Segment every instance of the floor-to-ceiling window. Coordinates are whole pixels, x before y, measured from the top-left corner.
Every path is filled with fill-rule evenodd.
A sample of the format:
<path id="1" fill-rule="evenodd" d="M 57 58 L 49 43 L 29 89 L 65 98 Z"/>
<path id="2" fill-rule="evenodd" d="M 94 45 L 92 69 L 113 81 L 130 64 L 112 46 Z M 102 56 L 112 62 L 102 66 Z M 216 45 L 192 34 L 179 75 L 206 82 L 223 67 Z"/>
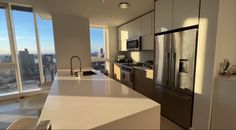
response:
<path id="1" fill-rule="evenodd" d="M 34 89 L 39 87 L 40 85 L 40 81 L 39 64 L 37 47 L 34 21 L 34 17 L 33 10 L 32 8 L 16 6 L 12 6 L 12 13 L 13 23 L 15 35 L 17 50 L 18 57 L 20 66 L 20 69 L 22 84 L 23 91 Z"/>
<path id="2" fill-rule="evenodd" d="M 45 20 L 38 16 L 34 11 L 32 7 L 28 7 L 15 5 L 11 5 L 11 3 L 0 3 L 0 95 L 8 95 L 14 93 L 21 93 L 30 90 L 39 90 L 41 85 L 43 82 L 52 81 L 55 75 L 56 69 L 55 52 L 53 36 L 52 21 L 50 20 Z"/>
<path id="3" fill-rule="evenodd" d="M 53 81 L 54 77 L 56 73 L 56 61 L 55 52 L 54 41 L 53 30 L 52 21 L 47 19 L 42 19 L 38 14 L 37 16 L 37 20 L 39 32 L 40 45 L 41 49 L 42 58 L 43 70 L 44 78 L 45 82 L 48 82 Z"/>
<path id="4" fill-rule="evenodd" d="M 96 70 L 105 70 L 105 29 L 103 28 L 99 28 L 93 27 L 91 28 L 90 29 L 90 34 L 91 50 L 91 54 L 92 68 Z"/>
<path id="5" fill-rule="evenodd" d="M 8 29 L 7 18 L 6 9 L 5 7 L 0 5 L 0 94 L 4 94 L 18 92 L 18 90 L 16 80 L 16 72 L 15 74 L 16 68 L 13 62 L 12 57 L 10 42 Z"/>

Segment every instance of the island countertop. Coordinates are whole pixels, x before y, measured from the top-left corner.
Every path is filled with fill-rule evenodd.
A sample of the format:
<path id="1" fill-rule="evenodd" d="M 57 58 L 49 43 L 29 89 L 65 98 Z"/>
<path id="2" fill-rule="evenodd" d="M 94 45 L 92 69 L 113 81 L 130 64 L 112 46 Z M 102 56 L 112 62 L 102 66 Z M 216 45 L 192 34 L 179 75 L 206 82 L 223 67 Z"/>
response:
<path id="1" fill-rule="evenodd" d="M 79 78 L 71 76 L 69 71 L 63 70 L 59 70 L 53 82 L 50 92 L 48 96 L 40 117 L 40 120 L 51 120 L 52 124 L 52 129 L 160 129 L 160 105 L 120 83 L 100 73 L 92 76 L 83 76 Z"/>

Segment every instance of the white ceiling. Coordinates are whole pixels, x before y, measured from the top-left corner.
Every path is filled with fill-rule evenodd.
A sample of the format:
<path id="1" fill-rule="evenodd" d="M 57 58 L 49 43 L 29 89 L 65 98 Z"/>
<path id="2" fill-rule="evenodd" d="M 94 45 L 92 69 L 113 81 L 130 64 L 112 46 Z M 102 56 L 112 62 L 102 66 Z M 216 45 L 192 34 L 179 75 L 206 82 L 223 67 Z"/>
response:
<path id="1" fill-rule="evenodd" d="M 21 1 L 26 1 L 32 4 L 40 14 L 41 16 L 45 17 L 49 17 L 51 13 L 60 13 L 70 15 L 72 14 L 75 15 L 87 17 L 90 19 L 90 24 L 92 25 L 107 26 L 115 26 L 120 25 L 145 13 L 154 9 L 154 0 L 104 0 L 104 4 L 101 0 L 11 0 L 17 2 Z M 131 4 L 129 8 L 125 10 L 118 8 L 118 4 L 121 2 L 127 2 Z"/>

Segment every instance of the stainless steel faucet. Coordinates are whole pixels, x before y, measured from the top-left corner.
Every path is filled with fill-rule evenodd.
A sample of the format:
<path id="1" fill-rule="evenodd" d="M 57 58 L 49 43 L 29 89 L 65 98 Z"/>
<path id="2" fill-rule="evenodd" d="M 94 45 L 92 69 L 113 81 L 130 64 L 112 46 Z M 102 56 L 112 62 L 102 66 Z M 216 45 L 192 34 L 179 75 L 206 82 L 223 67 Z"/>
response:
<path id="1" fill-rule="evenodd" d="M 70 60 L 71 74 L 73 77 L 73 67 L 72 62 L 74 58 L 77 58 L 79 60 L 80 66 L 80 73 L 82 71 L 81 62 L 81 61 L 80 57 L 76 56 L 72 56 Z"/>

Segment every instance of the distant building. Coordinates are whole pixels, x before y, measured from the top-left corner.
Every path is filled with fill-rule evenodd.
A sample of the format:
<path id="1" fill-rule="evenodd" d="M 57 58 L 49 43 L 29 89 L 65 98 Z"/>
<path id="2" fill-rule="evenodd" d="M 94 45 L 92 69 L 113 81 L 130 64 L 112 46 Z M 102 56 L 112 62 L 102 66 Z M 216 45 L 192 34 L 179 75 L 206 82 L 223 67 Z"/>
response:
<path id="1" fill-rule="evenodd" d="M 93 52 L 91 53 L 92 57 L 98 57 L 98 52 L 94 51 L 96 52 Z"/>
<path id="2" fill-rule="evenodd" d="M 10 63 L 12 61 L 11 56 L 12 55 L 0 55 L 0 63 Z"/>
<path id="3" fill-rule="evenodd" d="M 34 60 L 34 56 L 33 54 L 29 54 L 29 53 L 28 49 L 23 50 L 25 51 L 19 51 L 19 55 L 20 63 L 21 71 L 23 75 L 32 75 L 35 71 L 35 69 L 36 65 Z"/>
<path id="4" fill-rule="evenodd" d="M 99 53 L 99 58 L 104 58 L 104 52 L 103 48 L 98 49 L 100 50 Z"/>
<path id="5" fill-rule="evenodd" d="M 44 67 L 49 68 L 50 68 L 50 64 L 53 64 L 53 55 L 48 55 L 50 54 L 46 55 L 43 55 L 42 61 L 44 66 Z"/>
<path id="6" fill-rule="evenodd" d="M 43 65 L 43 69 L 44 73 L 45 81 L 53 81 L 56 71 L 56 64 L 54 62 L 54 57 L 56 57 L 52 54 L 45 54 L 47 55 L 43 55 L 42 59 Z"/>

